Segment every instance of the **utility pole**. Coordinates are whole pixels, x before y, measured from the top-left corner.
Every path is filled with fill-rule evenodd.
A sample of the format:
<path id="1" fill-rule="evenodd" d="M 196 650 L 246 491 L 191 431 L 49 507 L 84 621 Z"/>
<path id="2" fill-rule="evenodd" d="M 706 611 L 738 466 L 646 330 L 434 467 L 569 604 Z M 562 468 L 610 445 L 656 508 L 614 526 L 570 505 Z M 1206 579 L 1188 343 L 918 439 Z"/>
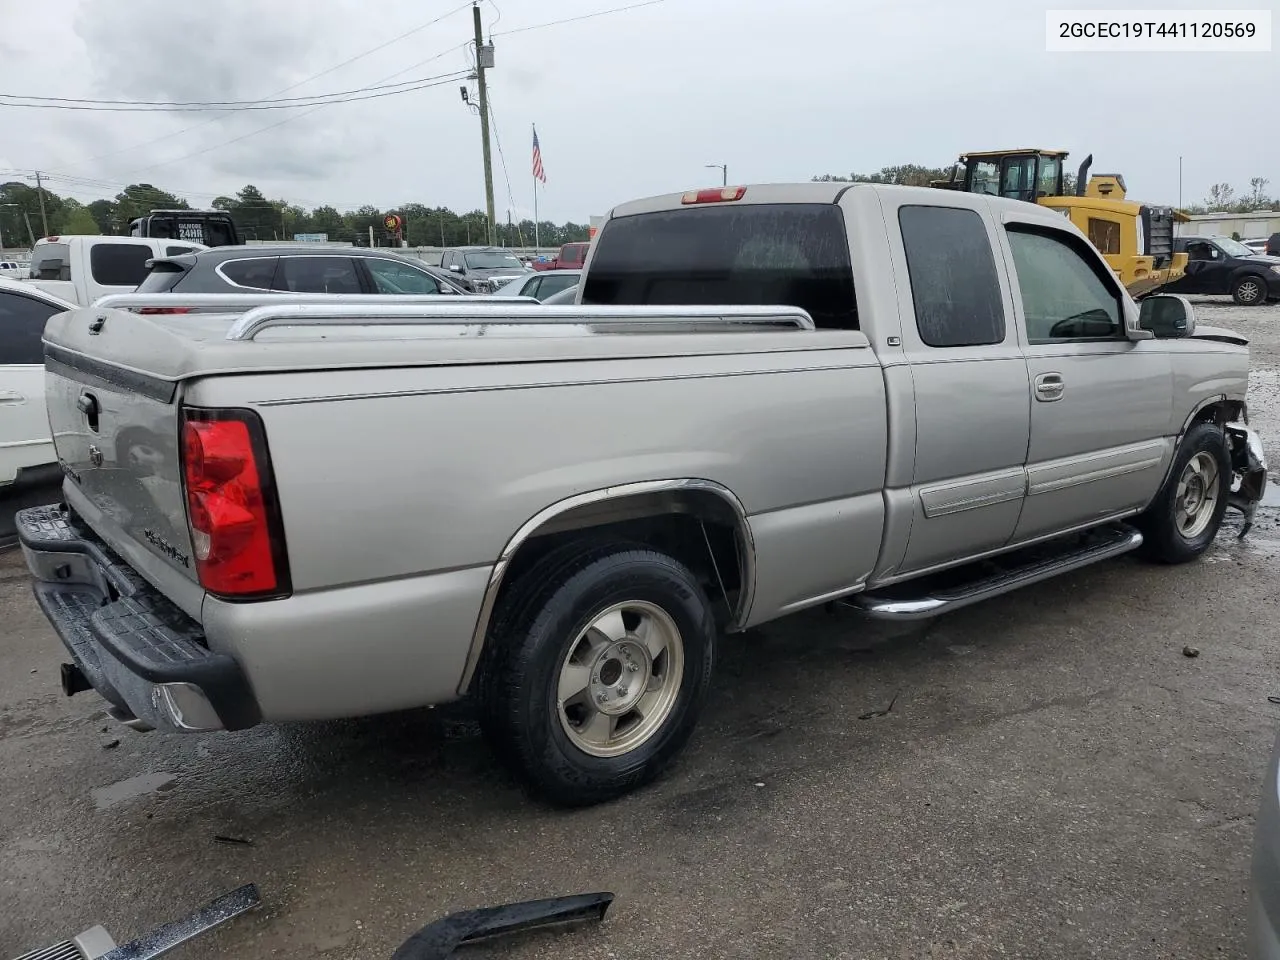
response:
<path id="1" fill-rule="evenodd" d="M 23 213 L 24 219 L 28 230 L 29 238 L 33 250 L 36 241 L 28 212 L 24 208 Z"/>
<path id="2" fill-rule="evenodd" d="M 486 48 L 483 42 L 480 8 L 478 2 L 473 7 L 474 38 L 476 47 L 476 69 L 478 82 L 479 110 L 482 132 L 482 146 L 487 216 L 486 232 L 488 244 L 493 245 L 495 211 L 489 125 L 489 115 L 485 66 L 492 66 L 493 47 Z"/>
<path id="3" fill-rule="evenodd" d="M 40 171 L 36 170 L 35 177 L 37 184 L 44 236 L 50 236 L 45 205 L 45 196 L 43 188 L 42 179 Z"/>

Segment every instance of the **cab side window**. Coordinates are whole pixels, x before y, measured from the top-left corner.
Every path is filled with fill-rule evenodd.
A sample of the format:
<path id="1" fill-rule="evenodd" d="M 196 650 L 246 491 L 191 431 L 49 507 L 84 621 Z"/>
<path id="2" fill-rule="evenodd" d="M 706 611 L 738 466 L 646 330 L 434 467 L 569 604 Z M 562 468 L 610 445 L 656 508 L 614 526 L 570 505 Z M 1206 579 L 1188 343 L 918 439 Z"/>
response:
<path id="1" fill-rule="evenodd" d="M 968 209 L 926 206 L 902 206 L 899 211 L 899 222 L 905 249 L 917 327 L 922 340 L 927 346 L 941 348 L 998 344 L 1005 340 L 1005 321 L 1002 297 L 990 242 L 984 222 L 978 213 Z"/>
<path id="2" fill-rule="evenodd" d="M 1069 237 L 1056 231 L 1009 226 L 1007 233 L 1013 256 L 1030 343 L 1048 343 L 1066 341 L 1123 339 L 1125 335 L 1120 297 L 1116 286 L 1103 277 L 1095 258 L 1088 258 L 1076 248 Z"/>

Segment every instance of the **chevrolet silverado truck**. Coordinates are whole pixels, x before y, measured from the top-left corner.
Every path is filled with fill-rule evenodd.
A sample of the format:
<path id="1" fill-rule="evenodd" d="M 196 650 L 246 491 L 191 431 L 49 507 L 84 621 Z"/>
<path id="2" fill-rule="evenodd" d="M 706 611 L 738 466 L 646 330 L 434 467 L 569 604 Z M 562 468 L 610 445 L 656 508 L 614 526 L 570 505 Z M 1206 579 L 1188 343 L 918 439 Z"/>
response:
<path id="1" fill-rule="evenodd" d="M 839 601 L 876 618 L 930 617 L 1136 548 L 1170 565 L 1198 558 L 1214 540 L 1229 504 L 1251 516 L 1267 482 L 1262 450 L 1246 423 L 1247 342 L 1228 331 L 1196 327 L 1190 304 L 1178 296 L 1153 296 L 1137 306 L 1084 235 L 1052 210 L 1001 198 L 877 184 L 733 187 L 640 201 L 614 209 L 592 247 L 579 304 L 437 303 L 229 301 L 224 313 L 152 314 L 150 306 L 186 303 L 182 294 L 127 295 L 54 317 L 45 331 L 48 409 L 64 477 L 63 502 L 19 513 L 20 536 L 40 603 L 70 654 L 62 676 L 66 693 L 93 688 L 133 727 L 194 732 L 377 713 L 472 697 L 496 749 L 544 798 L 571 806 L 611 799 L 654 777 L 686 744 L 711 686 L 720 638 L 803 609 Z"/>

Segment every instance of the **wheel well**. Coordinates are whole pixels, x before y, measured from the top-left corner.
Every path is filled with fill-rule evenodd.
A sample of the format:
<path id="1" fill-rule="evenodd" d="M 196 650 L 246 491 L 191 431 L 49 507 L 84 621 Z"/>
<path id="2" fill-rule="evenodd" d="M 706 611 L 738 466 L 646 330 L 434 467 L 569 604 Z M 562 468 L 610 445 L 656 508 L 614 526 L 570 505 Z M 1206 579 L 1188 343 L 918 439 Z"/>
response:
<path id="1" fill-rule="evenodd" d="M 752 542 L 744 520 L 724 497 L 707 491 L 690 490 L 639 494 L 574 507 L 551 518 L 520 546 L 508 565 L 496 602 L 500 606 L 504 596 L 546 553 L 568 542 L 598 543 L 611 541 L 643 544 L 673 557 L 693 571 L 713 605 L 717 622 L 721 629 L 741 621 L 749 603 L 753 572 Z"/>
<path id="2" fill-rule="evenodd" d="M 1221 399 L 1208 404 L 1197 411 L 1188 424 L 1188 428 L 1195 423 L 1209 423 L 1222 426 L 1230 422 L 1241 421 L 1245 419 L 1245 405 L 1243 401 Z"/>

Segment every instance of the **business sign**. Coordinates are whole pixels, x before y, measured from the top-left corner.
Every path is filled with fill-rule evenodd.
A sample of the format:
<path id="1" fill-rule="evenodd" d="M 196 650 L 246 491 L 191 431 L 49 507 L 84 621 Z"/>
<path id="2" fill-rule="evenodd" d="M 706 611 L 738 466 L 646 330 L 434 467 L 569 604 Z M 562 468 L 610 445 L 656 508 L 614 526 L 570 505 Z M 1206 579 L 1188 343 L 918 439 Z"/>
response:
<path id="1" fill-rule="evenodd" d="M 308 242 L 323 243 L 328 242 L 329 237 L 327 233 L 298 233 L 293 236 L 294 242 Z"/>
<path id="2" fill-rule="evenodd" d="M 402 220 L 399 215 L 389 214 L 384 217 L 384 225 L 387 230 L 393 232 L 398 232 L 402 225 Z"/>

